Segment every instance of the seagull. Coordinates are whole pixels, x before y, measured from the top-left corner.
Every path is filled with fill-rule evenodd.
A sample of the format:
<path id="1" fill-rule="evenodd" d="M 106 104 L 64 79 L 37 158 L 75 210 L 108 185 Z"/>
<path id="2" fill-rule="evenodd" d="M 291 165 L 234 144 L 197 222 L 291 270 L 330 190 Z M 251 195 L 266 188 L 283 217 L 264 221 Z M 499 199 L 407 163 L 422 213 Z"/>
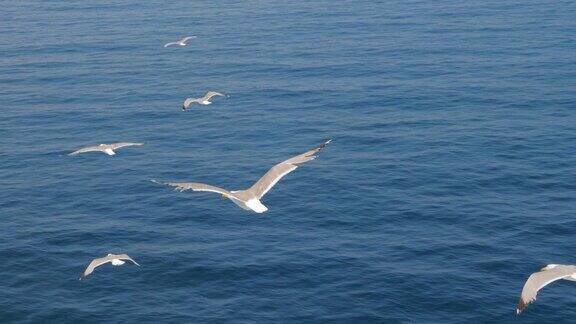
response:
<path id="1" fill-rule="evenodd" d="M 231 191 L 217 187 L 201 183 L 162 183 L 155 180 L 150 181 L 174 187 L 178 191 L 183 191 L 188 190 L 213 192 L 221 194 L 223 198 L 227 198 L 243 209 L 247 210 L 251 210 L 257 213 L 261 213 L 265 212 L 269 209 L 261 203 L 260 199 L 283 177 L 296 169 L 301 164 L 312 160 L 316 158 L 316 154 L 332 141 L 331 139 L 318 146 L 302 154 L 293 157 L 274 166 L 261 178 L 251 187 L 245 190 Z"/>
<path id="2" fill-rule="evenodd" d="M 551 283 L 560 279 L 564 279 L 572 281 L 576 281 L 576 266 L 571 265 L 550 264 L 543 268 L 542 268 L 540 272 L 533 273 L 527 280 L 523 288 L 516 310 L 517 314 L 520 314 L 527 306 L 527 305 L 536 300 L 536 296 L 539 290 Z"/>
<path id="3" fill-rule="evenodd" d="M 107 256 L 101 258 L 97 258 L 93 260 L 88 266 L 79 280 L 85 278 L 89 275 L 98 267 L 109 262 L 114 266 L 118 266 L 122 265 L 126 262 L 121 260 L 128 260 L 134 263 L 135 265 L 140 266 L 140 265 L 126 254 L 107 254 Z"/>
<path id="4" fill-rule="evenodd" d="M 122 143 L 104 144 L 100 144 L 96 146 L 92 146 L 80 149 L 69 154 L 70 155 L 76 155 L 82 153 L 91 152 L 95 152 L 99 151 L 107 154 L 108 155 L 114 155 L 116 154 L 114 150 L 124 147 L 131 146 L 140 146 L 144 144 L 142 143 L 130 143 L 120 142 Z"/>
<path id="5" fill-rule="evenodd" d="M 203 97 L 197 98 L 187 98 L 184 102 L 182 108 L 183 111 L 186 111 L 192 104 L 197 103 L 203 105 L 209 105 L 212 103 L 210 99 L 215 96 L 221 96 L 225 97 L 227 96 L 223 94 L 215 91 L 208 91 Z"/>
<path id="6" fill-rule="evenodd" d="M 178 41 L 174 42 L 170 42 L 164 45 L 165 48 L 170 46 L 173 45 L 185 46 L 187 45 L 186 43 L 188 40 L 196 38 L 196 36 L 189 36 L 191 37 L 186 37 Z"/>

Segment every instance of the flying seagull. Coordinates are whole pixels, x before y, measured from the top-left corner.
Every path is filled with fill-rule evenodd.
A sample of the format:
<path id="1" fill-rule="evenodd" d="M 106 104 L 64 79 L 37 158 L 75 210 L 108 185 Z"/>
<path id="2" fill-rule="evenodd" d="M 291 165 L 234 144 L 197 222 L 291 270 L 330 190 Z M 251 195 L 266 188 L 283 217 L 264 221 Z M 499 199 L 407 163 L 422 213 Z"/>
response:
<path id="1" fill-rule="evenodd" d="M 128 260 L 134 263 L 135 265 L 140 266 L 140 265 L 126 254 L 107 254 L 107 256 L 101 258 L 97 258 L 92 261 L 88 266 L 82 275 L 81 279 L 85 278 L 89 275 L 98 267 L 109 262 L 114 266 L 118 266 L 122 265 L 126 262 L 121 260 Z"/>
<path id="2" fill-rule="evenodd" d="M 197 103 L 203 105 L 208 105 L 212 103 L 210 99 L 215 96 L 219 96 L 226 97 L 224 94 L 214 91 L 208 91 L 203 97 L 197 98 L 187 98 L 184 102 L 182 108 L 183 111 L 186 111 L 192 104 Z"/>
<path id="3" fill-rule="evenodd" d="M 122 143 L 104 144 L 100 144 L 96 146 L 92 146 L 80 149 L 69 154 L 70 155 L 76 155 L 81 153 L 92 152 L 102 152 L 107 154 L 108 155 L 114 155 L 116 154 L 114 150 L 124 147 L 131 146 L 139 146 L 144 144 L 142 143 L 132 143 L 120 142 Z"/>
<path id="4" fill-rule="evenodd" d="M 564 279 L 572 281 L 576 281 L 576 266 L 572 265 L 568 265 L 550 264 L 543 268 L 542 268 L 540 272 L 533 273 L 527 280 L 523 288 L 516 310 L 517 314 L 520 314 L 527 306 L 527 305 L 536 300 L 536 296 L 539 290 L 551 283 L 561 279 Z"/>
<path id="5" fill-rule="evenodd" d="M 190 190 L 197 191 L 203 191 L 219 193 L 223 197 L 231 200 L 240 207 L 246 210 L 251 210 L 257 213 L 261 213 L 265 212 L 269 209 L 261 203 L 260 199 L 283 177 L 296 169 L 301 164 L 312 160 L 316 158 L 316 154 L 332 141 L 331 139 L 318 146 L 302 154 L 293 157 L 274 166 L 250 188 L 245 190 L 231 191 L 217 187 L 201 183 L 161 183 L 155 180 L 151 180 L 156 183 L 163 184 L 175 187 L 175 190 L 180 191 Z"/>
<path id="6" fill-rule="evenodd" d="M 178 41 L 174 42 L 170 42 L 164 45 L 165 48 L 173 45 L 186 46 L 187 44 L 186 42 L 191 39 L 196 38 L 196 36 L 189 36 L 191 37 L 186 37 Z"/>

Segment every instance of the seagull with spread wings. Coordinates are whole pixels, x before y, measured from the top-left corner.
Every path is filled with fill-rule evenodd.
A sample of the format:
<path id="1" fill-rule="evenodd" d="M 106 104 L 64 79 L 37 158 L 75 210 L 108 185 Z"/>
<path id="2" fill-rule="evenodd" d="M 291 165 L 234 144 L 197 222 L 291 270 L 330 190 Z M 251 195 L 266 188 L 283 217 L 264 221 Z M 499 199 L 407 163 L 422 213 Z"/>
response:
<path id="1" fill-rule="evenodd" d="M 527 280 L 523 288 L 516 310 L 519 315 L 527 306 L 527 305 L 536 300 L 537 292 L 549 284 L 558 280 L 564 279 L 572 281 L 576 281 L 576 266 L 570 265 L 550 264 L 545 267 L 539 272 L 533 273 Z"/>
<path id="2" fill-rule="evenodd" d="M 140 146 L 144 144 L 142 143 L 138 143 L 120 142 L 122 143 L 105 144 L 101 144 L 80 149 L 69 154 L 70 155 L 75 155 L 88 152 L 102 152 L 108 155 L 114 155 L 116 154 L 114 150 L 124 147 L 133 146 Z"/>
<path id="3" fill-rule="evenodd" d="M 219 92 L 213 91 L 208 91 L 203 97 L 197 98 L 186 98 L 184 102 L 181 110 L 186 111 L 192 104 L 197 103 L 203 105 L 209 105 L 213 102 L 209 101 L 215 96 L 220 96 L 225 97 L 227 96 Z"/>
<path id="4" fill-rule="evenodd" d="M 165 48 L 173 45 L 186 46 L 188 41 L 191 39 L 196 38 L 196 36 L 189 36 L 191 37 L 186 37 L 180 40 L 179 41 L 166 43 L 164 46 Z"/>
<path id="5" fill-rule="evenodd" d="M 102 265 L 110 262 L 114 266 L 119 266 L 125 264 L 125 260 L 133 262 L 135 265 L 140 266 L 140 265 L 126 254 L 107 254 L 107 256 L 101 258 L 97 258 L 92 261 L 88 266 L 82 275 L 81 279 L 85 278 L 89 275 L 98 267 Z"/>
<path id="6" fill-rule="evenodd" d="M 333 140 L 327 140 L 326 142 L 302 154 L 293 157 L 278 164 L 273 167 L 251 187 L 245 190 L 232 191 L 202 183 L 161 183 L 155 180 L 151 180 L 156 183 L 168 185 L 174 187 L 178 191 L 183 191 L 187 190 L 213 192 L 221 194 L 225 198 L 229 199 L 240 207 L 246 210 L 251 210 L 257 213 L 261 213 L 265 212 L 269 209 L 261 203 L 260 199 L 282 178 L 289 173 L 297 169 L 300 164 L 310 161 L 316 158 L 316 154 L 329 144 Z"/>

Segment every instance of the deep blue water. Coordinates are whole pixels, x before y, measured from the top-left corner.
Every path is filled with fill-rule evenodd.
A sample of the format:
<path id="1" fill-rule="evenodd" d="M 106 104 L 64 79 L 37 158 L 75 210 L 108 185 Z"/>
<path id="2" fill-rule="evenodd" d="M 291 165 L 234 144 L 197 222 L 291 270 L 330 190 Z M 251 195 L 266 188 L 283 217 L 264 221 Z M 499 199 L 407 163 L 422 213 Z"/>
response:
<path id="1" fill-rule="evenodd" d="M 454 0 L 322 1 L 32 1 L 3 1 L 0 21 L 0 322 L 69 323 L 216 323 L 220 322 L 305 323 L 373 323 L 568 322 L 576 317 L 576 286 L 567 280 L 547 287 L 521 317 L 514 314 L 517 299 L 527 276 L 548 263 L 576 264 L 576 7 L 573 1 L 460 1 Z M 262 199 L 270 211 L 261 215 L 247 212 L 211 193 L 176 192 L 148 180 L 205 182 L 233 189 L 246 188 L 272 165 L 319 144 L 328 137 L 335 140 L 319 157 L 286 177 Z M 91 259 L 110 253 L 128 253 L 143 266 L 100 267 L 88 281 L 76 280 Z M 102 154 L 65 155 L 82 146 L 119 141 L 145 142 L 143 147 L 123 149 L 113 158 Z M 210 89 L 226 92 L 230 98 L 183 113 L 180 109 L 184 97 L 199 95 Z M 189 35 L 199 36 L 188 47 L 165 49 L 162 44 Z"/>

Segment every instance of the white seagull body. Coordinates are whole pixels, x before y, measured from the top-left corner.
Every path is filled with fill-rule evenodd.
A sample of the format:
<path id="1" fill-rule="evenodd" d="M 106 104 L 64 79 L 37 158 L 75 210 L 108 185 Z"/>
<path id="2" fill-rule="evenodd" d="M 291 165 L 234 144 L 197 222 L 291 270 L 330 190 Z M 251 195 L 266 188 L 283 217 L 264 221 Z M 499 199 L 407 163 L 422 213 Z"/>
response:
<path id="1" fill-rule="evenodd" d="M 197 98 L 186 98 L 184 102 L 181 110 L 186 111 L 192 104 L 197 103 L 203 105 L 209 105 L 213 102 L 209 101 L 215 96 L 220 96 L 225 97 L 227 96 L 219 92 L 213 91 L 208 91 L 203 97 Z"/>
<path id="2" fill-rule="evenodd" d="M 332 141 L 329 140 L 324 143 L 302 154 L 293 157 L 274 166 L 250 188 L 245 190 L 231 191 L 221 188 L 201 183 L 162 183 L 152 180 L 154 182 L 175 187 L 175 190 L 180 191 L 190 190 L 197 191 L 202 191 L 219 193 L 225 198 L 232 200 L 238 206 L 246 210 L 251 210 L 257 213 L 261 213 L 265 212 L 269 209 L 261 203 L 260 199 L 283 177 L 298 168 L 300 164 L 310 161 L 316 158 L 316 154 Z"/>
<path id="3" fill-rule="evenodd" d="M 142 143 L 134 143 L 120 142 L 122 143 L 104 144 L 100 144 L 96 146 L 92 146 L 80 149 L 69 154 L 70 155 L 76 155 L 81 153 L 92 152 L 102 152 L 108 155 L 114 155 L 116 154 L 114 150 L 124 147 L 131 146 L 140 146 L 144 144 Z"/>
<path id="4" fill-rule="evenodd" d="M 134 263 L 135 265 L 140 266 L 140 265 L 126 254 L 107 254 L 107 256 L 100 258 L 94 259 L 88 266 L 80 279 L 84 278 L 91 274 L 97 267 L 110 262 L 114 266 L 119 266 L 125 264 L 124 260 L 128 260 Z"/>
<path id="5" fill-rule="evenodd" d="M 180 40 L 179 41 L 166 43 L 164 46 L 165 48 L 173 45 L 184 46 L 186 46 L 188 41 L 191 39 L 196 38 L 196 36 L 189 36 L 191 37 L 186 37 Z"/>
<path id="6" fill-rule="evenodd" d="M 576 281 L 576 266 L 572 265 L 568 265 L 550 264 L 545 267 L 539 272 L 533 273 L 527 280 L 523 288 L 516 310 L 517 314 L 520 314 L 531 302 L 535 301 L 538 291 L 553 282 L 563 279 L 572 281 Z"/>

